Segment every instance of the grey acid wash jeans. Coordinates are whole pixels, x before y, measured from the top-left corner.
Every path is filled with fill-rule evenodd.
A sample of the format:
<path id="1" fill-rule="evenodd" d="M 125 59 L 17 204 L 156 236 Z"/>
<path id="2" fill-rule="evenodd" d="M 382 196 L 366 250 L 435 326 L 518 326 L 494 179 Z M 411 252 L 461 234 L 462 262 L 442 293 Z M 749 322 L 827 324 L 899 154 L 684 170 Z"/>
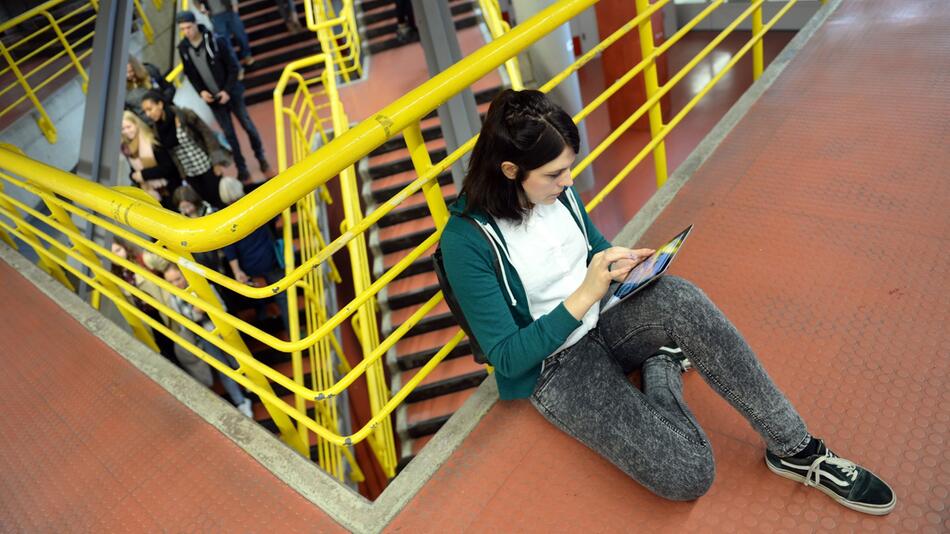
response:
<path id="1" fill-rule="evenodd" d="M 774 384 L 742 336 L 702 291 L 680 277 L 664 276 L 600 317 L 599 324 L 575 345 L 547 358 L 531 400 L 545 418 L 595 451 L 656 494 L 671 500 L 693 500 L 707 492 L 713 480 L 716 468 L 708 439 L 684 402 L 680 367 L 667 356 L 653 356 L 659 347 L 676 343 L 706 382 L 744 416 L 765 441 L 769 450 L 780 456 L 791 456 L 806 446 L 809 435 L 801 418 Z M 642 368 L 642 391 L 630 383 L 626 374 Z"/>

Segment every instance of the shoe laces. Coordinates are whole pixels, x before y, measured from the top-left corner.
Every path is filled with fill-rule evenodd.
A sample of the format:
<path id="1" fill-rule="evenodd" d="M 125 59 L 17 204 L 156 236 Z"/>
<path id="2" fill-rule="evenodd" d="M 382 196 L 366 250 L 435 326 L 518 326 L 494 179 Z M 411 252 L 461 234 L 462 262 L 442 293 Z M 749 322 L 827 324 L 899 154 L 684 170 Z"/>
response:
<path id="1" fill-rule="evenodd" d="M 858 469 L 857 465 L 850 461 L 836 456 L 831 451 L 827 451 L 824 455 L 817 458 L 813 461 L 806 475 L 805 485 L 810 486 L 818 486 L 821 480 L 821 472 L 820 468 L 823 463 L 838 468 L 842 474 L 852 482 L 855 482 L 858 476 Z"/>

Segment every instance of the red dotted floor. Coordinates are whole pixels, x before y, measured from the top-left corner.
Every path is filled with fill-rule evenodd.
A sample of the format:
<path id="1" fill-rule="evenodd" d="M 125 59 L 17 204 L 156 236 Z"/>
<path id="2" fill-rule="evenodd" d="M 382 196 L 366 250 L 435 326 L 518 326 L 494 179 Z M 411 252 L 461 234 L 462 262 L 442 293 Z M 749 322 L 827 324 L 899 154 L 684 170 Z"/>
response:
<path id="1" fill-rule="evenodd" d="M 311 503 L 288 487 L 222 434 L 150 380 L 4 262 L 0 260 L 0 393 L 0 532 L 305 532 L 338 532 L 344 530 Z"/>

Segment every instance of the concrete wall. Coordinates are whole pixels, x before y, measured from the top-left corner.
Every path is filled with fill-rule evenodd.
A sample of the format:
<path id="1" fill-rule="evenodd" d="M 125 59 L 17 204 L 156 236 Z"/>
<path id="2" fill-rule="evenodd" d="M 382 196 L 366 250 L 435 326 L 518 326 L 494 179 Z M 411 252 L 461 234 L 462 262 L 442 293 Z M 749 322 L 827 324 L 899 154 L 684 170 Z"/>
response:
<path id="1" fill-rule="evenodd" d="M 177 39 L 177 29 L 174 22 L 177 0 L 162 0 L 162 10 L 157 10 L 152 0 L 140 0 L 143 7 L 152 25 L 155 36 L 153 43 L 140 51 L 140 58 L 159 67 L 164 72 L 170 70 L 174 64 L 173 58 L 174 44 Z"/>

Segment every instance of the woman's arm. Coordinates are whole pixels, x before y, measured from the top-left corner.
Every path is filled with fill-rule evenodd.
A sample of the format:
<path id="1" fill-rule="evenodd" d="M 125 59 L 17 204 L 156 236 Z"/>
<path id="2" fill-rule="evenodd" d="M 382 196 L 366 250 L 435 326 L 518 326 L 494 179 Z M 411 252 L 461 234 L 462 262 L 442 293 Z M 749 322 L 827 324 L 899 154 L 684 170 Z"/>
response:
<path id="1" fill-rule="evenodd" d="M 581 285 L 559 305 L 524 328 L 516 323 L 509 308 L 510 297 L 499 281 L 495 271 L 491 248 L 485 236 L 474 234 L 479 230 L 464 231 L 450 220 L 441 242 L 446 274 L 473 334 L 496 370 L 504 376 L 515 377 L 530 371 L 561 345 L 581 323 L 581 318 L 604 296 L 612 278 L 625 276 L 639 259 L 635 252 L 621 247 L 613 247 L 594 255 Z M 456 220 L 457 225 L 466 224 Z"/>
<path id="2" fill-rule="evenodd" d="M 570 334 L 581 324 L 562 304 L 550 312 L 522 328 L 516 323 L 509 308 L 509 296 L 497 279 L 487 238 L 473 233 L 478 231 L 472 227 L 470 232 L 457 227 L 459 234 L 451 230 L 453 224 L 469 226 L 462 221 L 450 221 L 441 241 L 446 274 L 474 336 L 497 372 L 505 376 L 519 376 L 533 369 L 565 341 Z"/>
<path id="3" fill-rule="evenodd" d="M 155 167 L 146 168 L 142 169 L 141 173 L 143 180 L 150 180 L 165 179 L 169 188 L 173 190 L 182 183 L 176 166 L 172 158 L 162 146 L 153 145 L 152 147 L 156 162 Z"/>

